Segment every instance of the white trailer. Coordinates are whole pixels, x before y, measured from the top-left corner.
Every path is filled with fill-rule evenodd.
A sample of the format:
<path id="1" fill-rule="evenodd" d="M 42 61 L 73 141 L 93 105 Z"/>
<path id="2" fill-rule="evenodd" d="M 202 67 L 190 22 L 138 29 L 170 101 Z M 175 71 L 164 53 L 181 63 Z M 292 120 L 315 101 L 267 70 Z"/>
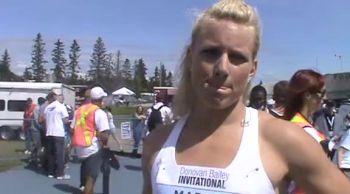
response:
<path id="1" fill-rule="evenodd" d="M 23 135 L 20 131 L 23 121 L 23 117 L 26 101 L 28 98 L 32 98 L 33 102 L 36 103 L 39 97 L 46 97 L 48 93 L 52 91 L 58 94 L 62 94 L 65 98 L 65 103 L 71 106 L 71 107 L 75 107 L 75 90 L 69 86 L 59 83 L 43 83 L 21 82 L 0 82 L 0 139 L 9 139 L 13 137 L 19 137 L 20 139 L 24 139 Z"/>

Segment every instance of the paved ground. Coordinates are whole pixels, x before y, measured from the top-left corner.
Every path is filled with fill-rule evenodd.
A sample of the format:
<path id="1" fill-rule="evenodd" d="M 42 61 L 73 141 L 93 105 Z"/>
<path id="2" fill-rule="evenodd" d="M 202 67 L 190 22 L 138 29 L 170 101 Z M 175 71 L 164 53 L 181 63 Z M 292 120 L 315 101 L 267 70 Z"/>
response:
<path id="1" fill-rule="evenodd" d="M 22 193 L 29 194 L 63 194 L 72 193 L 76 194 L 81 192 L 78 190 L 79 182 L 79 173 L 80 165 L 78 164 L 71 163 L 67 171 L 71 176 L 71 180 L 63 180 L 49 179 L 47 176 L 27 167 L 23 166 L 6 172 L 0 173 L 0 181 L 1 193 L 8 194 L 18 194 Z M 112 169 L 110 179 L 110 194 L 137 194 L 141 193 L 142 183 L 142 178 L 141 163 L 140 159 L 130 158 L 131 157 L 120 156 L 121 169 L 117 171 Z M 97 194 L 102 193 L 102 178 L 101 173 L 96 183 L 95 192 Z"/>

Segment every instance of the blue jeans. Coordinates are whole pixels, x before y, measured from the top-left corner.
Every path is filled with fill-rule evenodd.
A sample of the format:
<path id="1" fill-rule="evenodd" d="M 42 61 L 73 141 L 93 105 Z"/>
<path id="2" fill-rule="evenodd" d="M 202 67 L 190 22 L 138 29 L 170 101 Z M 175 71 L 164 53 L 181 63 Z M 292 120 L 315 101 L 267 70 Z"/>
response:
<path id="1" fill-rule="evenodd" d="M 64 153 L 65 144 L 64 137 L 47 136 L 47 147 L 48 167 L 48 174 L 50 175 L 63 176 L 64 174 L 64 163 L 65 151 Z"/>
<path id="2" fill-rule="evenodd" d="M 137 152 L 140 142 L 142 138 L 143 130 L 145 126 L 144 127 L 143 121 L 142 123 L 139 119 L 138 122 L 136 120 L 133 124 L 133 135 L 134 141 L 133 152 Z"/>

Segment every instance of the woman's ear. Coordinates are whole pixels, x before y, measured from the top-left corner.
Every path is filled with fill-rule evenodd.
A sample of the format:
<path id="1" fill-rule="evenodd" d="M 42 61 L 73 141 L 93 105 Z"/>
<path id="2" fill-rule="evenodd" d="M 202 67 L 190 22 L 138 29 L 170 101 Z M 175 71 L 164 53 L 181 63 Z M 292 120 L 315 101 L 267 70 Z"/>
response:
<path id="1" fill-rule="evenodd" d="M 252 68 L 251 68 L 249 73 L 248 82 L 252 80 L 253 77 L 255 77 L 257 71 L 257 67 L 258 63 L 257 59 L 254 59 Z"/>
<path id="2" fill-rule="evenodd" d="M 303 97 L 304 99 L 309 100 L 311 98 L 311 94 L 308 92 L 306 92 Z"/>

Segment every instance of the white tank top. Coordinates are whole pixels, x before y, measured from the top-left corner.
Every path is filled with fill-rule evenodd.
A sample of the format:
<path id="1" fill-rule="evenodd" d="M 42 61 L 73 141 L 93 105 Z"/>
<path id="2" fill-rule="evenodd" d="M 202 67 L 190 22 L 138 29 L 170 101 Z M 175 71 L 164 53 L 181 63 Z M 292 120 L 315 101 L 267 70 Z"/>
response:
<path id="1" fill-rule="evenodd" d="M 178 121 L 161 149 L 156 157 L 152 167 L 151 177 L 153 194 L 275 194 L 272 184 L 263 167 L 260 156 L 258 138 L 259 138 L 258 119 L 258 114 L 257 110 L 250 108 L 246 108 L 244 127 L 241 143 L 234 160 L 225 168 L 218 168 L 198 166 L 178 165 L 175 158 L 175 149 L 178 138 L 186 122 L 187 116 Z"/>

